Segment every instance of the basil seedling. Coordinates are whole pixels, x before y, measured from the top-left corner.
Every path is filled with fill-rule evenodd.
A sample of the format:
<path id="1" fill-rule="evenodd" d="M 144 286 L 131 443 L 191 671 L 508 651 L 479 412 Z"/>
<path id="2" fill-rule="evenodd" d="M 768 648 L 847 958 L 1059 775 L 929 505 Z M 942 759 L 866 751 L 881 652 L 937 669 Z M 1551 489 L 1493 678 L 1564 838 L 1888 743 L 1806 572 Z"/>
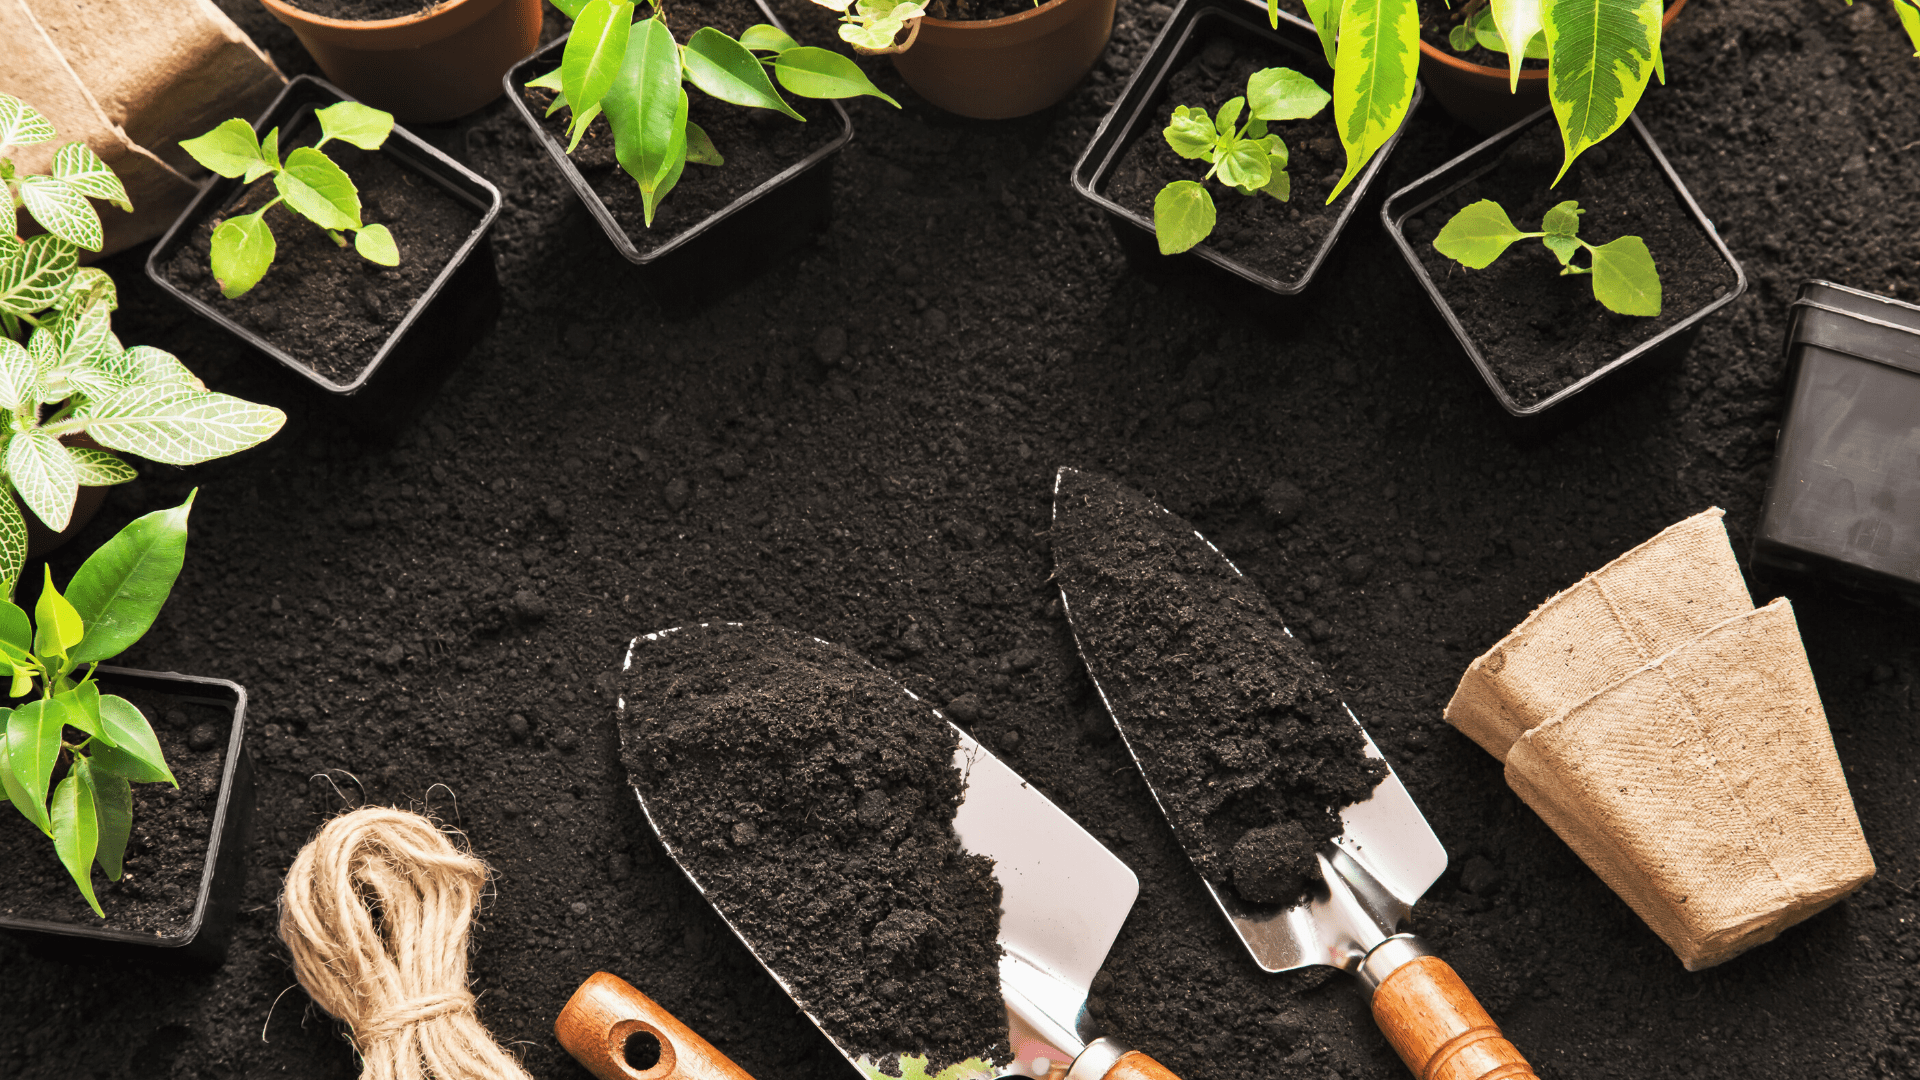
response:
<path id="1" fill-rule="evenodd" d="M 1609 310 L 1625 315 L 1656 316 L 1661 312 L 1661 285 L 1654 261 L 1642 237 L 1623 236 L 1598 246 L 1578 238 L 1579 216 L 1584 212 L 1575 200 L 1563 201 L 1546 212 L 1539 232 L 1522 232 L 1512 223 L 1506 211 L 1495 202 L 1483 199 L 1466 206 L 1446 223 L 1432 245 L 1439 253 L 1472 269 L 1483 269 L 1493 263 L 1514 241 L 1539 237 L 1561 264 L 1561 275 L 1591 275 L 1594 297 Z M 1590 254 L 1590 265 L 1581 267 L 1571 261 L 1583 249 Z"/>
<path id="2" fill-rule="evenodd" d="M 1203 182 L 1216 177 L 1248 196 L 1263 193 L 1284 202 L 1290 198 L 1289 153 L 1281 137 L 1268 131 L 1269 122 L 1309 118 L 1321 111 L 1332 97 L 1309 77 L 1288 68 L 1268 68 L 1251 74 L 1245 96 L 1228 100 L 1212 118 L 1204 108 L 1177 106 L 1163 135 L 1171 148 L 1183 158 L 1208 161 L 1211 166 L 1201 181 L 1183 180 L 1167 184 L 1154 199 L 1154 227 L 1161 254 L 1185 252 L 1209 236 L 1217 220 L 1216 208 Z"/>

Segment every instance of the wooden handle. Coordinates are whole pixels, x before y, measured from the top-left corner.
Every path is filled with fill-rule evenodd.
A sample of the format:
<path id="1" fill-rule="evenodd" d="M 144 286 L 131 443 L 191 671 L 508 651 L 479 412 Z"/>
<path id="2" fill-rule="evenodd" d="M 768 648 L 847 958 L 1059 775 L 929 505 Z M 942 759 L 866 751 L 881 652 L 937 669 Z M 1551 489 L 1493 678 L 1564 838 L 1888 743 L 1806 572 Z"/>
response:
<path id="1" fill-rule="evenodd" d="M 1108 1070 L 1102 1080 L 1180 1080 L 1177 1076 L 1163 1065 L 1143 1052 L 1130 1049 Z"/>
<path id="2" fill-rule="evenodd" d="M 1529 1064 L 1498 1027 L 1452 968 L 1439 958 L 1427 954 L 1394 969 L 1375 991 L 1371 1005 L 1376 1022 L 1415 1076 L 1423 1080 L 1530 1080 L 1536 1076 Z"/>
<path id="3" fill-rule="evenodd" d="M 561 1045 L 582 1065 L 601 1080 L 752 1080 L 751 1076 L 639 990 L 614 975 L 598 971 L 581 985 L 555 1020 L 554 1031 Z M 638 1069 L 628 1063 L 628 1040 L 638 1036 L 646 1046 L 636 1048 L 651 1051 L 646 1035 L 657 1041 L 658 1059 L 650 1068 Z"/>

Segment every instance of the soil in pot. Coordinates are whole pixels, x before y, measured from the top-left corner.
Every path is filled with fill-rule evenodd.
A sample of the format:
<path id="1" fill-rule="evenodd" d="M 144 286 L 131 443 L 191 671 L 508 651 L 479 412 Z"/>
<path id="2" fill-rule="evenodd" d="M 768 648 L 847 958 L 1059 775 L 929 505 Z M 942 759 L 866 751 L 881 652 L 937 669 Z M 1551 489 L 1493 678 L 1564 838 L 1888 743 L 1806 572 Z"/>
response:
<path id="1" fill-rule="evenodd" d="M 1515 402 L 1523 406 L 1540 401 L 1677 323 L 1736 285 L 1736 276 L 1670 184 L 1650 151 L 1627 132 L 1584 152 L 1557 187 L 1549 187 L 1564 157 L 1557 127 L 1547 119 L 1534 125 L 1503 153 L 1493 168 L 1444 196 L 1405 223 L 1405 236 L 1448 305 L 1453 309 Z M 1583 210 L 1579 237 L 1597 245 L 1624 235 L 1642 236 L 1653 256 L 1662 284 L 1662 313 L 1651 318 L 1614 314 L 1595 300 L 1587 276 L 1562 277 L 1557 259 L 1537 240 L 1518 241 L 1490 267 L 1475 272 L 1435 252 L 1432 241 L 1456 212 L 1481 198 L 1498 202 L 1522 231 L 1536 231 L 1546 211 L 1563 200 L 1577 200 Z"/>
<path id="2" fill-rule="evenodd" d="M 1263 194 L 1247 196 L 1215 179 L 1205 182 L 1217 211 L 1216 227 L 1203 244 L 1279 281 L 1294 280 L 1304 273 L 1322 238 L 1337 224 L 1345 204 L 1325 202 L 1343 171 L 1344 157 L 1330 108 L 1309 119 L 1272 124 L 1269 129 L 1283 139 L 1290 154 L 1291 199 L 1284 203 Z M 1212 115 L 1228 100 L 1245 95 L 1249 76 L 1266 67 L 1286 67 L 1301 71 L 1331 92 L 1331 76 L 1322 63 L 1307 64 L 1300 53 L 1249 41 L 1236 40 L 1223 34 L 1216 36 L 1169 78 L 1150 111 L 1151 123 L 1144 124 L 1111 173 L 1103 192 L 1118 204 L 1152 221 L 1155 198 L 1166 184 L 1179 180 L 1198 180 L 1208 169 L 1204 162 L 1182 159 L 1162 137 L 1176 106 L 1203 107 Z"/>
<path id="3" fill-rule="evenodd" d="M 720 167 L 688 163 L 675 187 L 657 207 L 651 227 L 646 224 L 643 201 L 637 183 L 617 162 L 612 131 L 605 117 L 596 118 L 569 158 L 643 255 L 652 252 L 834 140 L 840 130 L 829 102 L 784 94 L 792 108 L 809 119 L 804 124 L 770 110 L 741 107 L 718 101 L 688 83 L 689 119 L 705 130 L 726 163 Z M 689 0 L 671 6 L 667 16 L 676 40 L 683 43 L 702 27 L 711 26 L 737 39 L 747 27 L 766 22 L 766 15 L 750 0 Z M 541 121 L 547 132 L 566 146 L 569 110 L 563 109 Z M 518 88 L 538 116 L 544 115 L 555 95 L 550 90 Z"/>
<path id="4" fill-rule="evenodd" d="M 934 0 L 928 7 L 927 14 L 937 19 L 961 22 L 994 20 L 1028 13 L 1039 7 L 1044 0 L 960 0 Z"/>
<path id="5" fill-rule="evenodd" d="M 424 13 L 439 4 L 440 0 L 287 0 L 295 7 L 315 15 L 344 21 L 365 22 L 403 18 Z"/>
<path id="6" fill-rule="evenodd" d="M 385 268 L 360 257 L 350 244 L 339 247 L 323 229 L 289 211 L 271 210 L 267 218 L 278 246 L 272 268 L 252 290 L 236 299 L 224 299 L 208 263 L 212 233 L 227 216 L 253 211 L 277 195 L 271 182 L 259 181 L 198 225 L 160 269 L 166 278 L 337 383 L 349 383 L 375 359 L 381 348 L 480 223 L 480 214 L 432 181 L 383 151 L 364 151 L 335 139 L 324 151 L 354 180 L 362 202 L 362 221 L 388 225 L 400 251 L 400 264 Z M 282 146 L 311 145 L 312 122 L 297 121 L 301 141 Z"/>
<path id="7" fill-rule="evenodd" d="M 1506 72 L 1509 67 L 1509 55 L 1478 46 L 1463 53 L 1452 48 L 1449 38 L 1452 28 L 1460 23 L 1466 11 L 1466 5 L 1449 5 L 1446 0 L 1419 0 L 1418 6 L 1421 40 L 1445 56 Z M 1545 59 L 1522 59 L 1522 70 L 1544 70 L 1549 65 Z"/>
<path id="8" fill-rule="evenodd" d="M 850 650 L 772 627 L 690 627 L 636 647 L 626 684 L 621 757 L 665 837 L 714 902 L 791 985 L 800 1001 L 847 1051 L 881 1058 L 894 1052 L 927 1053 L 937 1066 L 984 1054 L 1007 1061 L 1007 1026 L 998 980 L 1000 890 L 988 858 L 964 853 L 952 828 L 964 781 L 952 763 L 958 737 L 925 703 L 915 701 Z"/>
<path id="9" fill-rule="evenodd" d="M 1202 874 L 1254 903 L 1291 903 L 1318 877 L 1315 849 L 1342 831 L 1337 809 L 1366 798 L 1385 775 L 1385 765 L 1365 755 L 1363 737 L 1344 709 L 1335 687 L 1286 629 L 1270 603 L 1187 524 L 1129 488 L 1077 470 L 1062 474 L 1053 529 L 1056 577 L 1070 598 L 1076 635 L 1178 836 Z"/>
<path id="10" fill-rule="evenodd" d="M 232 717 L 228 710 L 152 692 L 115 690 L 139 707 L 154 729 L 179 789 L 160 783 L 132 784 L 133 823 L 120 882 L 110 882 L 96 868 L 92 882 L 107 919 L 94 917 L 49 840 L 9 805 L 0 823 L 0 916 L 167 935 L 183 931 L 192 918 L 204 873 Z M 75 729 L 67 729 L 69 742 L 85 737 Z"/>

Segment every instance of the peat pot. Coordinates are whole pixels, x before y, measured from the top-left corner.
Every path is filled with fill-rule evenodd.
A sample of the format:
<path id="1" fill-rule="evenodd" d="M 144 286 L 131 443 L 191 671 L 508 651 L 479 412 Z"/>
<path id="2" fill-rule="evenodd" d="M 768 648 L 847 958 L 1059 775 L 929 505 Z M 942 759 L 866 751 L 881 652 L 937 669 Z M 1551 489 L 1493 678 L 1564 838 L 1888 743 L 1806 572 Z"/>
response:
<path id="1" fill-rule="evenodd" d="M 366 263 L 349 246 L 336 248 L 318 227 L 286 210 L 268 214 L 279 247 L 274 266 L 250 293 L 225 300 L 207 268 L 207 240 L 218 220 L 241 207 L 240 200 L 270 198 L 272 183 L 261 180 L 250 193 L 239 179 L 214 177 L 151 252 L 145 266 L 149 277 L 192 309 L 270 358 L 356 425 L 375 434 L 390 433 L 414 417 L 490 326 L 500 307 L 498 278 L 488 233 L 500 209 L 501 196 L 493 184 L 397 125 L 380 151 L 362 151 L 336 140 L 326 150 L 354 179 L 366 209 L 365 220 L 389 225 L 401 250 L 401 266 L 389 269 Z M 311 142 L 318 133 L 313 110 L 351 98 L 327 82 L 304 75 L 293 80 L 254 126 L 260 135 L 278 126 L 282 148 Z M 303 244 L 319 271 L 309 274 L 297 260 Z"/>
<path id="2" fill-rule="evenodd" d="M 1789 390 L 1761 519 L 1750 560 L 1758 575 L 1817 579 L 1855 595 L 1899 598 L 1920 606 L 1920 447 L 1914 439 L 1914 418 L 1920 415 L 1920 306 L 1815 279 L 1804 283 L 1794 304 L 1786 343 Z"/>
<path id="3" fill-rule="evenodd" d="M 1562 160 L 1559 135 L 1550 110 L 1541 110 L 1387 197 L 1381 218 L 1417 279 L 1520 434 L 1547 434 L 1605 395 L 1680 362 L 1707 316 L 1731 303 L 1746 288 L 1745 274 L 1637 116 L 1620 133 L 1582 155 L 1557 187 L 1550 186 Z M 1560 265 L 1538 239 L 1519 240 L 1485 270 L 1470 270 L 1434 251 L 1432 240 L 1459 209 L 1483 198 L 1500 203 L 1521 231 L 1537 231 L 1546 210 L 1567 199 L 1580 202 L 1580 239 L 1599 245 L 1623 235 L 1641 235 L 1652 255 L 1662 283 L 1662 313 L 1652 318 L 1614 314 L 1600 305 L 1586 276 L 1559 276 Z"/>
<path id="4" fill-rule="evenodd" d="M 95 872 L 94 885 L 108 917 L 104 924 L 92 915 L 43 834 L 10 808 L 0 827 L 25 844 L 8 864 L 9 877 L 24 868 L 58 880 L 56 911 L 42 911 L 18 902 L 6 876 L 0 876 L 0 930 L 15 934 L 29 948 L 55 957 L 112 961 L 148 960 L 200 967 L 219 966 L 228 951 L 245 877 L 245 850 L 250 837 L 255 795 L 253 767 L 245 745 L 246 690 L 227 680 L 101 666 L 95 677 L 103 690 L 132 699 L 152 723 L 182 788 L 177 795 L 165 784 L 134 785 L 134 831 L 127 858 L 127 882 L 181 890 L 175 907 L 132 894 Z M 141 851 L 143 815 L 154 811 L 150 792 L 166 792 L 206 829 L 204 858 L 170 873 L 155 868 L 164 851 Z M 194 760 L 214 752 L 188 750 L 188 729 L 205 723 L 217 730 L 218 765 Z M 143 916 L 141 928 L 115 924 L 116 916 L 131 922 L 138 913 Z M 175 712 L 186 715 L 186 726 L 171 725 L 165 717 Z M 195 790 L 202 781 L 210 790 Z"/>
<path id="5" fill-rule="evenodd" d="M 392 113 L 402 122 L 424 123 L 451 120 L 474 111 L 499 96 L 501 74 L 537 47 L 543 20 L 543 0 L 447 0 L 405 17 L 352 22 L 313 14 L 286 0 L 259 0 L 269 12 L 294 32 L 329 79 L 359 100 Z"/>
<path id="6" fill-rule="evenodd" d="M 1162 186 L 1176 180 L 1200 180 L 1207 163 L 1177 158 L 1162 137 L 1173 106 L 1204 107 L 1212 115 L 1228 100 L 1245 94 L 1250 70 L 1276 66 L 1297 69 L 1331 92 L 1332 75 L 1313 25 L 1282 11 L 1278 28 L 1269 27 L 1265 4 L 1240 0 L 1184 0 L 1172 14 L 1074 167 L 1072 178 L 1076 191 L 1102 208 L 1131 262 L 1140 270 L 1189 273 L 1197 268 L 1224 282 L 1247 283 L 1281 296 L 1297 295 L 1310 285 L 1370 190 L 1399 138 L 1397 131 L 1333 205 L 1324 201 L 1345 166 L 1330 105 L 1313 118 L 1274 124 L 1290 151 L 1291 198 L 1284 204 L 1265 195 L 1245 196 L 1221 183 L 1207 182 L 1220 218 L 1211 237 L 1186 252 L 1162 256 L 1153 229 L 1153 200 Z M 1223 40 L 1235 44 L 1234 58 L 1215 69 L 1204 55 L 1211 46 L 1216 57 Z M 1409 115 L 1419 106 L 1423 92 L 1416 88 Z"/>
<path id="7" fill-rule="evenodd" d="M 504 80 L 508 97 L 570 187 L 622 256 L 640 268 L 640 280 L 663 304 L 700 302 L 746 281 L 827 222 L 831 210 L 832 160 L 854 135 L 850 119 L 839 101 L 795 98 L 789 102 L 810 120 L 802 125 L 781 117 L 778 125 L 764 126 L 751 115 L 763 111 L 718 104 L 693 89 L 693 119 L 711 136 L 728 163 L 717 168 L 689 163 L 673 191 L 657 207 L 652 227 L 645 225 L 636 182 L 615 162 L 606 119 L 595 120 L 572 158 L 566 152 L 567 109 L 547 117 L 545 91 L 527 91 L 525 83 L 559 67 L 568 37 L 563 35 L 509 71 Z M 734 169 L 736 177 L 757 166 L 738 151 L 756 152 L 775 142 L 784 142 L 793 155 L 757 165 L 764 178 L 730 199 L 700 188 L 730 182 L 725 170 Z M 762 0 L 742 1 L 740 25 L 715 27 L 734 36 L 755 22 L 782 26 Z M 698 26 L 686 25 L 676 31 L 688 35 Z"/>
<path id="8" fill-rule="evenodd" d="M 894 56 L 895 69 L 914 91 L 939 108 L 963 116 L 979 119 L 1007 119 L 1031 114 L 1059 102 L 1086 76 L 1108 45 L 1115 11 L 1115 0 L 1048 0 L 1030 10 L 993 20 L 961 21 L 923 17 L 910 47 Z"/>
<path id="9" fill-rule="evenodd" d="M 1483 135 L 1495 133 L 1549 106 L 1547 68 L 1521 70 L 1517 90 L 1513 89 L 1507 68 L 1472 63 L 1423 39 L 1420 44 L 1419 81 L 1429 88 L 1443 109 L 1453 118 Z M 1662 23 L 1662 35 L 1682 10 L 1688 0 L 1674 0 L 1666 8 Z"/>

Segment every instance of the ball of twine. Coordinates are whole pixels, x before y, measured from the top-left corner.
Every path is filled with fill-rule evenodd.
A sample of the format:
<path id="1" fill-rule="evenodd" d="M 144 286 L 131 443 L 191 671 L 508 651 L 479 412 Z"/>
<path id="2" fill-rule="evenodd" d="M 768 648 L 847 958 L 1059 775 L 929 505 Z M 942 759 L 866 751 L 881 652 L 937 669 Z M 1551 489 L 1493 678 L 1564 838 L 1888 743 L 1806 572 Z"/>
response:
<path id="1" fill-rule="evenodd" d="M 475 1014 L 467 974 L 470 923 L 490 874 L 485 862 L 459 848 L 424 816 L 390 807 L 367 807 L 330 819 L 298 855 L 287 876 L 281 900 L 280 936 L 291 952 L 298 982 L 325 1011 L 349 1025 L 368 1080 L 532 1080 L 517 1062 L 493 1041 Z"/>

